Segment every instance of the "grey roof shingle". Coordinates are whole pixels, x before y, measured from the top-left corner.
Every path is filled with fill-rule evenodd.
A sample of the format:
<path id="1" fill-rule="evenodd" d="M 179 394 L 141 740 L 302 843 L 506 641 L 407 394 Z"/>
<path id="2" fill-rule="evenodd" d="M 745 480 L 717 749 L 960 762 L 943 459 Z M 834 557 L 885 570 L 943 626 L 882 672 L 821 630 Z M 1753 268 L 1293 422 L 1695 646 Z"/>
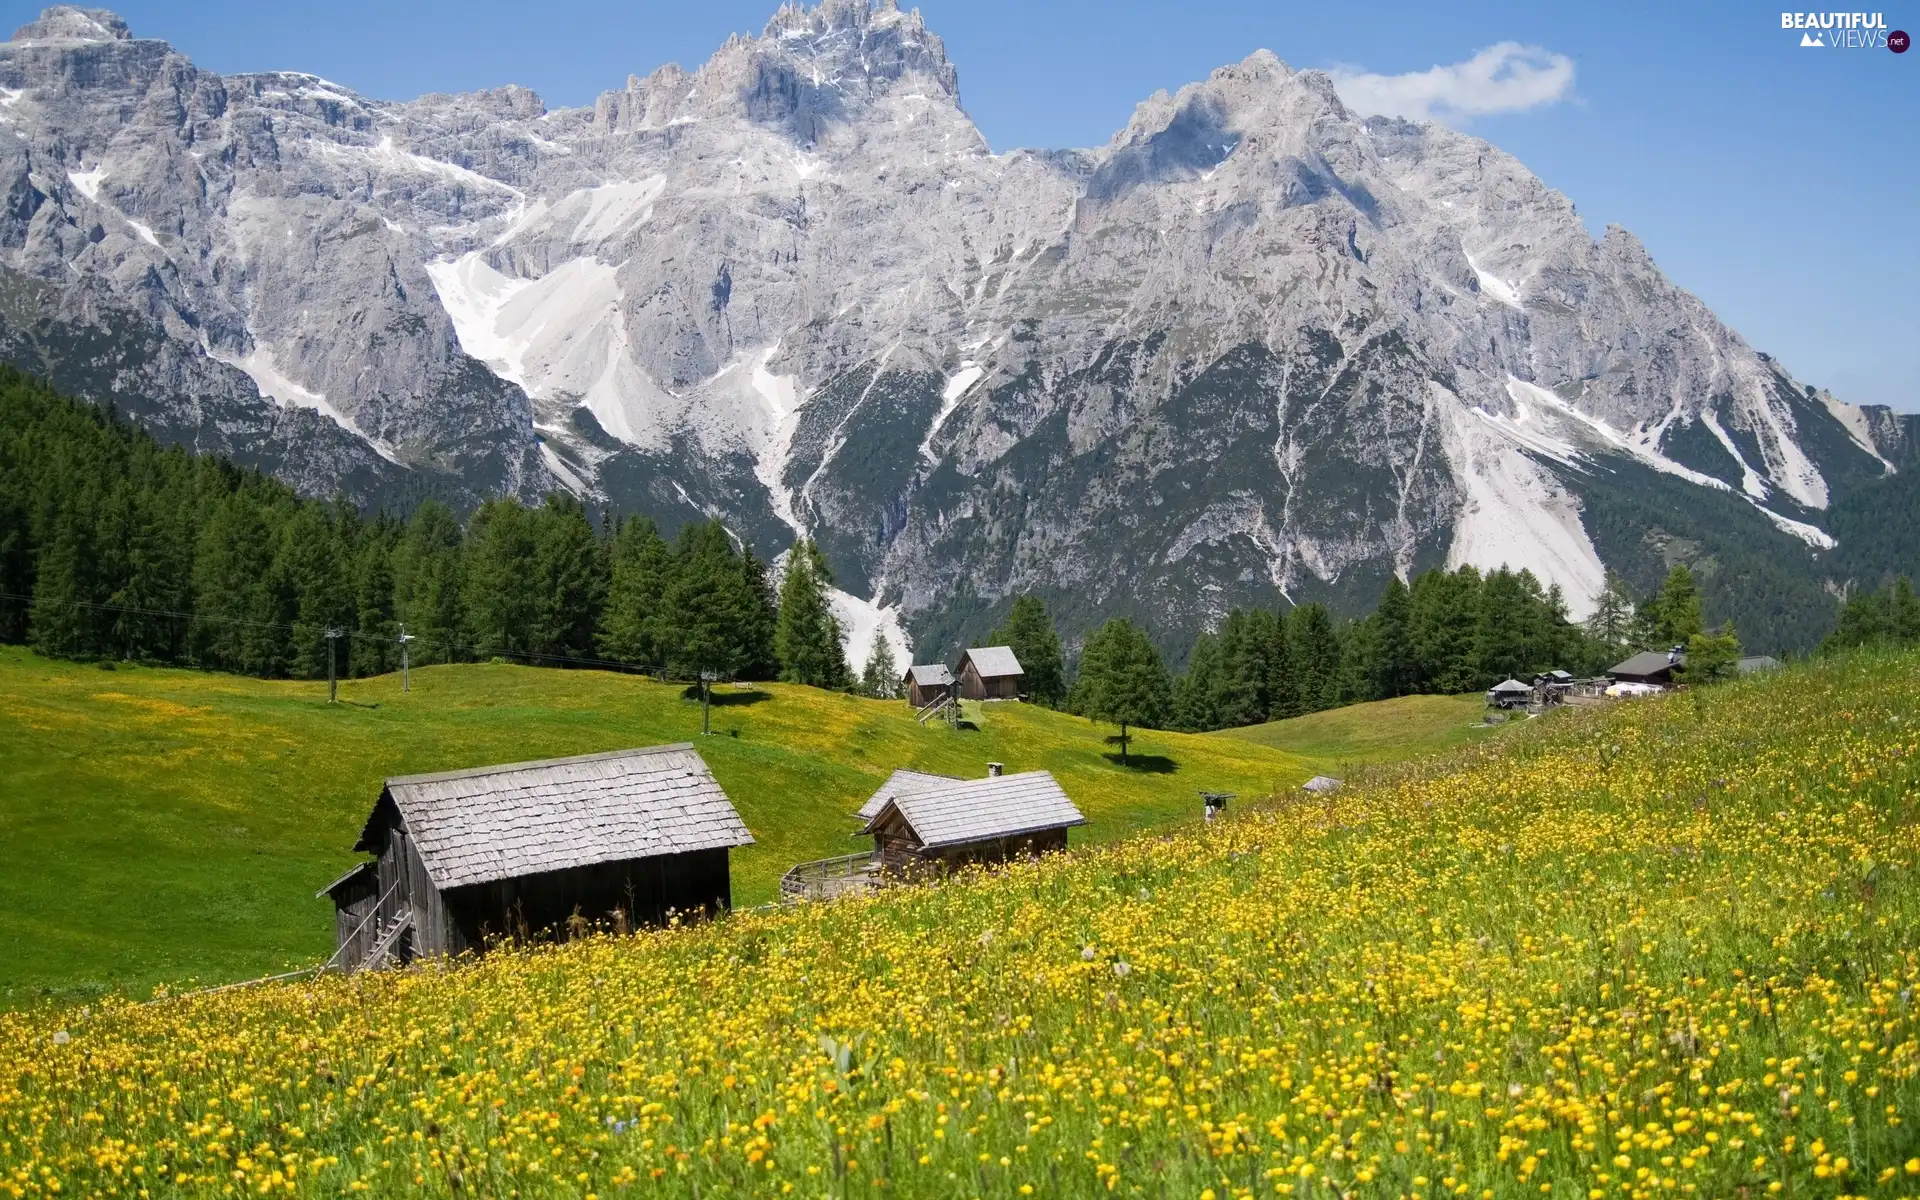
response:
<path id="1" fill-rule="evenodd" d="M 861 807 L 854 815 L 863 822 L 870 821 L 879 814 L 886 801 L 904 791 L 924 789 L 955 781 L 955 777 L 898 768 Z"/>
<path id="2" fill-rule="evenodd" d="M 1048 771 L 1041 770 L 972 780 L 953 781 L 890 797 L 861 832 L 870 832 L 889 809 L 898 811 L 925 847 L 932 849 L 1087 824 L 1085 819 Z"/>
<path id="3" fill-rule="evenodd" d="M 1024 675 L 1024 671 L 1011 649 L 1005 646 L 967 648 L 963 654 L 961 662 L 971 661 L 979 674 L 984 678 Z"/>
<path id="4" fill-rule="evenodd" d="M 1528 685 L 1510 678 L 1489 689 L 1490 693 L 1509 694 L 1530 693 L 1533 689 Z"/>
<path id="5" fill-rule="evenodd" d="M 952 674 L 944 664 L 909 666 L 907 674 L 915 683 L 922 687 L 951 685 L 954 681 Z"/>
<path id="6" fill-rule="evenodd" d="M 1613 675 L 1642 677 L 1654 675 L 1671 669 L 1675 664 L 1669 661 L 1668 653 L 1659 651 L 1643 651 L 1616 665 L 1608 673 Z M 1684 664 L 1685 656 L 1683 652 L 1680 656 L 1680 662 Z"/>
<path id="7" fill-rule="evenodd" d="M 752 844 L 751 834 L 693 746 L 681 744 L 389 779 L 385 791 L 400 810 L 434 884 L 441 890 L 590 864 Z"/>

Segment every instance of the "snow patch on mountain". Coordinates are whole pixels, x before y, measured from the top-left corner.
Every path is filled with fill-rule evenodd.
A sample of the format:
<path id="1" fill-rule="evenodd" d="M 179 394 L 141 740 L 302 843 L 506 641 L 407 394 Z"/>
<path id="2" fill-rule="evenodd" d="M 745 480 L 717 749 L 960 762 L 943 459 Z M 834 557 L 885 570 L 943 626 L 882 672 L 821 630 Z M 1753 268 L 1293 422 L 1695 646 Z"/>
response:
<path id="1" fill-rule="evenodd" d="M 97 201 L 99 189 L 106 175 L 105 169 L 98 167 L 92 171 L 82 172 L 68 172 L 68 178 L 72 185 L 90 201 Z"/>
<path id="2" fill-rule="evenodd" d="M 1895 474 L 1898 470 L 1880 451 L 1876 443 L 1864 410 L 1823 393 L 1821 397 L 1823 405 L 1829 414 L 1844 427 L 1856 445 L 1879 461 L 1886 473 Z"/>
<path id="3" fill-rule="evenodd" d="M 905 632 L 898 605 L 880 605 L 835 588 L 829 588 L 828 599 L 832 612 L 842 631 L 844 652 L 850 668 L 857 676 L 865 668 L 876 631 L 881 634 L 892 649 L 895 662 L 902 675 L 911 661 L 911 641 Z"/>
<path id="4" fill-rule="evenodd" d="M 1469 266 L 1473 271 L 1478 281 L 1482 294 L 1506 306 L 1517 309 L 1521 307 L 1519 290 L 1515 286 L 1483 269 L 1471 253 L 1465 251 L 1463 246 L 1463 253 Z"/>
<path id="5" fill-rule="evenodd" d="M 984 376 L 986 369 L 970 360 L 963 362 L 961 369 L 947 379 L 942 390 L 942 403 L 919 447 L 919 453 L 924 462 L 937 465 L 938 457 L 932 447 L 935 439 L 968 390 Z"/>
<path id="6" fill-rule="evenodd" d="M 593 246 L 626 233 L 651 218 L 654 204 L 665 191 L 665 176 L 654 174 L 635 181 L 611 183 L 573 192 L 553 205 L 542 221 L 529 223 L 524 229 L 537 229 L 542 224 L 556 228 L 572 223 L 567 239 L 575 245 Z"/>
<path id="7" fill-rule="evenodd" d="M 1711 408 L 1701 410 L 1700 420 L 1742 470 L 1742 491 L 1756 500 L 1766 498 L 1768 489 L 1760 476 L 1747 461 L 1732 438 L 1721 425 Z"/>
<path id="8" fill-rule="evenodd" d="M 1434 383 L 1446 419 L 1440 432 L 1463 494 L 1447 558 L 1448 567 L 1531 569 L 1544 583 L 1559 583 L 1574 619 L 1582 619 L 1592 611 L 1605 582 L 1605 569 L 1582 523 L 1579 502 L 1542 465 L 1530 458 L 1505 430 L 1475 420 L 1452 393 Z"/>
<path id="9" fill-rule="evenodd" d="M 252 379 L 261 395 L 285 407 L 305 408 L 318 412 L 366 443 L 390 462 L 399 462 L 394 450 L 383 441 L 369 436 L 330 402 L 326 396 L 295 381 L 281 371 L 270 348 L 256 338 L 251 351 L 243 357 L 223 353 L 209 347 L 206 352 L 209 358 L 242 371 Z"/>
<path id="10" fill-rule="evenodd" d="M 767 368 L 781 347 L 777 341 L 754 360 L 749 379 L 752 389 L 764 406 L 765 418 L 759 452 L 755 455 L 755 475 L 767 489 L 775 516 L 801 537 L 807 535 L 794 510 L 792 494 L 785 484 L 784 477 L 802 404 L 794 376 L 776 374 Z"/>

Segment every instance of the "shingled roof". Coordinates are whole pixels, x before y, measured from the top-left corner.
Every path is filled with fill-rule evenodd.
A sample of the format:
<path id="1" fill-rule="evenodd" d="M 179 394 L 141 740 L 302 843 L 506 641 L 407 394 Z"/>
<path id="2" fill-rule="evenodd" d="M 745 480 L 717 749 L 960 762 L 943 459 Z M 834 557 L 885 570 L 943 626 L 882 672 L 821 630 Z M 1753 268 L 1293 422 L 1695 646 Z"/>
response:
<path id="1" fill-rule="evenodd" d="M 979 675 L 985 678 L 1023 675 L 1024 671 L 1012 650 L 1006 646 L 968 648 L 963 652 L 961 663 L 971 661 Z"/>
<path id="2" fill-rule="evenodd" d="M 440 890 L 598 863 L 752 844 L 752 836 L 692 745 L 680 744 L 388 779 L 380 801 L 396 805 L 436 887 Z M 373 816 L 355 849 L 372 850 Z"/>
<path id="3" fill-rule="evenodd" d="M 889 810 L 898 811 L 925 848 L 934 849 L 1087 824 L 1085 819 L 1048 771 L 1041 770 L 969 780 L 953 781 L 888 797 L 861 832 L 872 832 Z"/>
<path id="4" fill-rule="evenodd" d="M 953 675 L 944 664 L 923 665 L 911 665 L 907 672 L 908 677 L 916 684 L 923 687 L 951 685 L 954 681 Z"/>
<path id="5" fill-rule="evenodd" d="M 854 815 L 863 822 L 870 821 L 879 814 L 886 801 L 905 791 L 922 790 L 955 781 L 955 777 L 898 768 L 861 807 Z"/>

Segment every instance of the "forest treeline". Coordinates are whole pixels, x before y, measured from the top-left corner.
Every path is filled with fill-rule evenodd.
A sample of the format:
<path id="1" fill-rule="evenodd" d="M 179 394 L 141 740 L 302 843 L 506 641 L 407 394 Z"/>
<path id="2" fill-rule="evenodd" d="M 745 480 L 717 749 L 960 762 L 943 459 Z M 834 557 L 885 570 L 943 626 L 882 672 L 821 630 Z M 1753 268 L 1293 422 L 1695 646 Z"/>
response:
<path id="1" fill-rule="evenodd" d="M 578 500 L 559 494 L 531 507 L 509 498 L 484 503 L 463 522 L 441 503 L 423 502 L 406 520 L 299 497 L 285 484 L 217 458 L 166 446 L 97 406 L 63 399 L 29 377 L 0 367 L 0 639 L 66 658 L 151 661 L 270 676 L 375 675 L 398 668 L 403 644 L 413 664 L 495 659 L 644 670 L 675 678 L 771 679 L 895 696 L 901 666 L 878 636 L 859 679 L 850 671 L 829 598 L 832 572 L 812 542 L 797 542 L 779 576 L 717 521 L 686 525 L 668 542 L 645 516 L 595 523 Z M 1031 698 L 1122 725 L 1204 730 L 1264 722 L 1358 701 L 1416 693 L 1459 693 L 1552 669 L 1595 673 L 1635 649 L 1663 649 L 1708 634 L 1691 574 L 1676 566 L 1659 593 L 1638 602 L 1612 577 L 1588 622 L 1573 623 L 1562 595 L 1526 571 L 1429 570 L 1406 583 L 1390 578 L 1372 614 L 1344 620 L 1320 604 L 1230 613 L 1217 631 L 1199 634 L 1181 674 L 1170 673 L 1149 632 L 1117 618 L 1087 636 L 1073 671 L 1043 603 L 1020 596 L 990 641 L 1011 645 L 1025 666 Z M 1848 600 L 1829 645 L 1920 640 L 1920 608 L 1904 580 Z M 1736 644 L 1732 629 L 1719 630 L 1718 652 Z"/>

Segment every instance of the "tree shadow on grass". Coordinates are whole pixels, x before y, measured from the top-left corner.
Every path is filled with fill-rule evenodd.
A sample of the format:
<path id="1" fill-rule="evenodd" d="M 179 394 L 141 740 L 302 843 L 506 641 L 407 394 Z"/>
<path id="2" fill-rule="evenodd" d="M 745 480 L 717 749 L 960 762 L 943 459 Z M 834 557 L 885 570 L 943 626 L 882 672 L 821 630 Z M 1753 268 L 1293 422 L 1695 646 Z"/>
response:
<path id="1" fill-rule="evenodd" d="M 1127 753 L 1124 764 L 1118 751 L 1102 755 L 1110 763 L 1128 770 L 1144 773 L 1169 774 L 1178 770 L 1178 763 L 1167 756 L 1132 753 Z M 1107 745 L 1118 746 L 1121 741 L 1117 735 L 1105 738 Z"/>
<path id="2" fill-rule="evenodd" d="M 724 691 L 716 690 L 711 693 L 710 704 L 714 707 L 728 707 L 753 705 L 773 698 L 771 693 L 757 689 L 748 689 L 735 691 Z M 682 699 L 698 703 L 701 697 L 699 685 L 688 685 L 682 692 Z"/>

